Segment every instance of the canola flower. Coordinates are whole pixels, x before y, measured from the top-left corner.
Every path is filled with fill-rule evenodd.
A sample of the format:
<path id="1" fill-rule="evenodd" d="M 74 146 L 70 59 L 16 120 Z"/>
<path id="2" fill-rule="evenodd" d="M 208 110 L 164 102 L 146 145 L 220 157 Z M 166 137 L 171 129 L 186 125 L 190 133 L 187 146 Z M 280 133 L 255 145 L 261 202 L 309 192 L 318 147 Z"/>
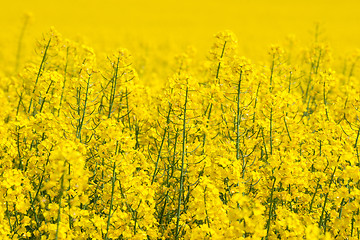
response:
<path id="1" fill-rule="evenodd" d="M 230 31 L 223 31 L 216 34 L 206 59 L 198 62 L 195 49 L 190 48 L 173 58 L 170 75 L 160 92 L 142 84 L 132 54 L 124 48 L 108 53 L 104 58 L 98 56 L 92 48 L 77 41 L 68 40 L 53 28 L 39 40 L 34 52 L 23 66 L 17 61 L 13 72 L 0 68 L 1 132 L 0 149 L 0 239 L 360 239 L 359 145 L 360 127 L 359 119 L 358 50 L 346 57 L 344 71 L 335 71 L 334 67 L 340 60 L 334 57 L 328 44 L 316 38 L 311 45 L 295 48 L 290 45 L 272 45 L 264 56 L 264 64 L 255 63 L 239 54 L 237 37 Z"/>

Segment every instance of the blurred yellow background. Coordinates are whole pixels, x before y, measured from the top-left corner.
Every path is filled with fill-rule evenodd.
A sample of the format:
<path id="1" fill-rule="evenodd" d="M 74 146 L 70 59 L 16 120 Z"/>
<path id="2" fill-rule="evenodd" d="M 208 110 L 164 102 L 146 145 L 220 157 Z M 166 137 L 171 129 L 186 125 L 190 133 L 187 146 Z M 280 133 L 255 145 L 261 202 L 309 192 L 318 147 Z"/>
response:
<path id="1" fill-rule="evenodd" d="M 180 46 L 193 45 L 201 51 L 205 51 L 211 45 L 212 37 L 216 32 L 229 29 L 236 33 L 239 39 L 240 49 L 245 56 L 256 59 L 261 56 L 270 44 L 283 41 L 290 34 L 295 35 L 299 41 L 312 40 L 316 23 L 320 24 L 320 30 L 324 38 L 329 41 L 335 51 L 350 51 L 359 46 L 360 40 L 360 1 L 353 0 L 349 1 L 317 0 L 288 1 L 280 0 L 275 1 L 255 0 L 192 1 L 188 0 L 177 1 L 173 0 L 154 1 L 134 0 L 105 0 L 101 1 L 87 0 L 64 0 L 60 1 L 48 0 L 18 0 L 8 1 L 2 0 L 0 15 L 1 38 L 0 47 L 6 49 L 9 43 L 18 40 L 24 20 L 24 13 L 30 12 L 32 17 L 25 34 L 25 39 L 37 39 L 52 26 L 67 38 L 76 39 L 81 38 L 94 47 L 108 50 L 121 46 L 133 50 L 135 44 L 152 45 L 167 47 L 174 44 Z M 17 51 L 15 47 L 6 50 Z M 25 47 L 28 51 L 30 46 Z"/>

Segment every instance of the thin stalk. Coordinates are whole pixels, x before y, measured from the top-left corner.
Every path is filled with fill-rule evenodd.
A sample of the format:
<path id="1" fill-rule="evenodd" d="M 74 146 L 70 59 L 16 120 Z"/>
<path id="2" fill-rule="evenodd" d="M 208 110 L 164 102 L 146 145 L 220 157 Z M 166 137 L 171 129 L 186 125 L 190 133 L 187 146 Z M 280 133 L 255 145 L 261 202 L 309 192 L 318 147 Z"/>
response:
<path id="1" fill-rule="evenodd" d="M 322 56 L 322 52 L 320 48 L 319 53 L 319 55 L 317 61 L 315 70 L 315 74 L 317 74 L 320 66 L 320 61 Z"/>
<path id="2" fill-rule="evenodd" d="M 164 204 L 161 211 L 159 218 L 159 223 L 161 226 L 163 219 L 163 215 L 164 217 L 165 210 L 167 203 L 168 195 L 169 191 L 167 191 L 164 198 Z"/>
<path id="3" fill-rule="evenodd" d="M 63 83 L 61 96 L 59 106 L 58 113 L 58 117 L 60 114 L 60 110 L 61 108 L 64 95 L 64 94 L 66 83 L 67 78 L 66 77 L 67 73 L 68 61 L 69 47 L 67 47 L 66 57 L 66 61 L 64 71 L 64 79 Z"/>
<path id="4" fill-rule="evenodd" d="M 275 183 L 276 182 L 276 178 L 274 177 L 273 183 L 271 191 L 270 199 L 269 214 L 269 215 L 267 223 L 267 234 L 265 238 L 266 239 L 268 239 L 270 231 L 270 226 L 272 215 L 273 210 L 274 206 L 273 196 Z"/>
<path id="5" fill-rule="evenodd" d="M 85 117 L 88 100 L 89 90 L 90 85 L 90 81 L 91 75 L 89 75 L 87 83 L 85 97 L 84 102 L 84 106 L 81 118 L 79 119 L 79 123 L 77 131 L 77 138 L 79 138 L 81 142 L 81 133 Z M 80 103 L 79 106 L 80 108 Z M 80 93 L 78 94 L 80 95 Z M 80 96 L 79 97 L 80 100 Z"/>
<path id="6" fill-rule="evenodd" d="M 266 157 L 267 160 L 268 158 L 268 153 L 265 140 L 264 132 L 263 128 L 261 128 L 263 143 Z"/>
<path id="7" fill-rule="evenodd" d="M 292 75 L 292 71 L 290 71 L 289 79 L 288 92 L 289 94 L 291 91 L 291 85 Z"/>
<path id="8" fill-rule="evenodd" d="M 284 121 L 287 133 L 288 136 L 290 141 L 292 141 L 289 130 L 287 124 L 285 117 L 284 116 Z"/>
<path id="9" fill-rule="evenodd" d="M 45 96 L 43 99 L 42 97 L 42 101 L 41 106 L 39 111 L 41 114 L 46 98 Z M 50 90 L 51 86 L 53 82 L 54 81 L 51 81 L 46 92 L 47 95 Z"/>
<path id="10" fill-rule="evenodd" d="M 357 146 L 358 141 L 360 134 L 360 126 L 359 126 L 357 134 L 356 140 L 354 144 L 354 148 L 358 147 Z"/>
<path id="11" fill-rule="evenodd" d="M 339 217 L 337 218 L 341 219 L 342 215 L 343 206 L 345 205 L 345 198 L 342 198 L 342 199 L 339 210 Z"/>
<path id="12" fill-rule="evenodd" d="M 259 90 L 261 85 L 261 83 L 260 81 L 257 87 L 255 99 L 254 108 L 253 123 L 255 123 L 256 117 L 256 110 L 255 112 L 256 108 L 258 99 Z"/>
<path id="13" fill-rule="evenodd" d="M 37 75 L 34 86 L 32 93 L 34 93 L 36 89 L 38 81 L 43 69 L 44 64 L 45 64 L 47 53 L 48 50 L 52 39 L 50 37 L 48 41 L 48 42 L 45 48 L 44 54 L 42 58 L 42 59 Z M 33 99 L 34 98 L 31 98 L 28 110 L 29 113 L 31 108 L 31 107 Z"/>
<path id="14" fill-rule="evenodd" d="M 326 95 L 326 82 L 324 79 L 323 88 L 323 99 L 325 107 L 326 115 L 327 116 L 327 120 L 329 120 L 328 111 L 326 107 L 327 106 Z"/>
<path id="15" fill-rule="evenodd" d="M 221 61 L 220 61 L 219 61 L 217 69 L 216 78 L 217 80 L 218 78 L 218 82 L 220 85 L 219 73 L 221 65 Z M 225 41 L 223 47 L 222 52 L 220 58 L 220 60 L 222 59 L 224 55 L 225 49 L 227 42 L 228 41 Z"/>
<path id="16" fill-rule="evenodd" d="M 182 196 L 184 189 L 184 171 L 185 159 L 186 139 L 186 116 L 188 97 L 188 87 L 186 87 L 186 91 L 184 107 L 183 118 L 183 127 L 182 136 L 183 140 L 182 145 L 181 167 L 180 184 L 179 194 L 178 201 L 177 217 L 176 226 L 176 240 L 180 239 L 179 238 L 179 228 L 180 216 L 182 200 Z"/>
<path id="17" fill-rule="evenodd" d="M 317 193 L 318 189 L 320 186 L 319 181 L 320 183 L 320 179 L 319 177 L 317 184 L 315 188 L 315 191 L 312 198 L 311 203 L 310 201 L 309 213 L 311 213 L 313 204 L 314 202 L 315 197 Z"/>
<path id="18" fill-rule="evenodd" d="M 128 94 L 128 90 L 126 87 L 126 93 L 125 91 L 126 97 L 126 102 L 127 112 L 130 113 L 129 106 L 129 99 Z M 132 130 L 131 123 L 130 114 L 128 114 L 128 120 L 129 128 L 130 132 Z"/>
<path id="19" fill-rule="evenodd" d="M 205 186 L 204 191 L 204 203 L 206 218 L 207 224 L 210 229 L 210 220 L 209 220 L 207 208 L 206 203 L 206 194 L 207 186 Z"/>
<path id="20" fill-rule="evenodd" d="M 109 107 L 108 118 L 110 118 L 115 98 L 118 75 L 118 72 L 120 59 L 118 56 L 116 66 L 114 68 L 114 72 L 115 70 L 112 80 L 111 90 L 109 102 Z"/>
<path id="21" fill-rule="evenodd" d="M 240 71 L 237 93 L 237 105 L 236 124 L 236 159 L 239 160 L 240 158 L 240 126 L 241 118 L 240 103 L 241 85 L 242 75 L 242 71 Z M 242 176 L 244 179 L 245 165 L 245 160 L 243 156 L 242 158 Z"/>
<path id="22" fill-rule="evenodd" d="M 306 103 L 308 96 L 310 88 L 310 86 L 312 79 L 312 71 L 313 65 L 310 66 L 310 71 L 309 78 L 307 84 L 305 95 L 304 100 L 303 98 L 304 103 Z"/>
<path id="23" fill-rule="evenodd" d="M 23 167 L 22 164 L 22 159 L 20 147 L 20 131 L 19 133 L 20 127 L 16 127 L 17 133 L 17 149 L 19 160 L 19 165 L 18 167 L 21 171 Z"/>
<path id="24" fill-rule="evenodd" d="M 272 155 L 273 149 L 273 110 L 271 107 L 270 114 L 270 155 Z"/>
<path id="25" fill-rule="evenodd" d="M 10 228 L 10 231 L 13 232 L 13 228 L 11 222 L 10 216 L 10 212 L 8 207 L 8 203 L 6 200 L 6 215 L 8 219 L 8 223 Z"/>
<path id="26" fill-rule="evenodd" d="M 108 236 L 110 224 L 111 217 L 111 213 L 113 206 L 114 192 L 115 188 L 116 176 L 116 171 L 115 173 L 116 165 L 114 161 L 113 168 L 113 174 L 111 182 L 112 182 L 112 186 L 111 197 L 109 211 L 108 215 L 106 231 L 105 240 L 108 240 Z"/>
<path id="27" fill-rule="evenodd" d="M 162 140 L 160 146 L 155 167 L 151 183 L 152 185 L 154 181 L 157 173 L 158 171 L 158 165 L 161 157 L 161 153 L 166 136 L 166 134 L 168 130 L 169 126 L 168 126 L 170 122 L 170 114 L 172 109 L 170 105 L 167 117 L 167 124 L 168 124 L 164 130 L 163 137 L 162 135 Z"/>
<path id="28" fill-rule="evenodd" d="M 59 197 L 59 206 L 58 210 L 57 225 L 55 237 L 55 240 L 58 240 L 59 228 L 61 220 L 61 210 L 62 198 L 64 190 L 63 188 L 64 178 L 64 173 L 61 178 L 61 182 Z"/>
<path id="29" fill-rule="evenodd" d="M 70 212 L 71 208 L 71 203 L 70 194 L 68 194 L 68 196 L 67 201 L 69 214 L 68 215 L 69 227 L 71 230 L 72 226 L 72 221 Z M 68 173 L 70 176 L 71 170 L 71 166 L 69 163 Z M 71 179 L 69 179 L 69 191 L 70 189 L 71 183 Z"/>
<path id="30" fill-rule="evenodd" d="M 209 122 L 211 115 L 211 113 L 212 109 L 213 105 L 214 104 L 210 103 L 208 108 L 209 110 L 208 109 L 208 114 L 207 118 Z M 206 153 L 205 152 L 206 136 L 206 134 L 204 134 L 203 141 L 203 149 L 202 154 Z M 206 128 L 208 128 L 208 124 L 206 124 Z M 206 110 L 205 113 L 206 115 Z"/>
<path id="31" fill-rule="evenodd" d="M 328 195 L 329 193 L 330 192 L 326 193 L 323 207 L 319 222 L 319 229 L 323 224 L 324 216 L 326 205 L 328 199 Z M 330 190 L 330 189 L 337 167 L 335 167 L 333 173 L 332 173 L 329 185 L 329 192 Z M 324 227 L 324 233 L 326 230 L 325 225 Z"/>
<path id="32" fill-rule="evenodd" d="M 273 83 L 273 76 L 275 64 L 275 54 L 273 54 L 272 62 L 271 66 L 270 83 L 270 89 L 269 87 L 270 93 L 272 93 L 273 85 L 272 87 Z"/>
<path id="33" fill-rule="evenodd" d="M 20 105 L 22 101 L 23 97 L 23 93 L 22 91 L 19 97 L 19 100 L 16 112 L 16 115 L 17 117 L 20 109 Z M 26 108 L 25 111 L 26 113 Z"/>

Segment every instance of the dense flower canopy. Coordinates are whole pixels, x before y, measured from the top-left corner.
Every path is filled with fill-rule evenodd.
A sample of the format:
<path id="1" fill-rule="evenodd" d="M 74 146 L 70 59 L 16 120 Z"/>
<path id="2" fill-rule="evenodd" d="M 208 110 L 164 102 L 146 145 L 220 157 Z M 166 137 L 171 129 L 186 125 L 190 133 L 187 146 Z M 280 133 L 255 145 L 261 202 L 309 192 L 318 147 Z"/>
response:
<path id="1" fill-rule="evenodd" d="M 360 169 L 359 68 L 360 50 L 354 50 L 349 53 L 336 52 L 324 38 L 317 26 L 310 43 L 302 43 L 292 36 L 282 43 L 271 45 L 261 53 L 261 60 L 252 60 L 243 54 L 238 36 L 228 29 L 214 34 L 205 56 L 200 56 L 194 47 L 186 47 L 173 56 L 168 48 L 158 49 L 158 56 L 147 54 L 147 46 L 140 46 L 134 53 L 126 48 L 98 51 L 81 39 L 67 39 L 53 27 L 39 36 L 31 52 L 21 51 L 26 36 L 21 34 L 14 60 L 0 66 L 0 228 L 0 239 L 358 239 L 360 235 Z M 24 26 L 28 25 L 26 16 Z"/>

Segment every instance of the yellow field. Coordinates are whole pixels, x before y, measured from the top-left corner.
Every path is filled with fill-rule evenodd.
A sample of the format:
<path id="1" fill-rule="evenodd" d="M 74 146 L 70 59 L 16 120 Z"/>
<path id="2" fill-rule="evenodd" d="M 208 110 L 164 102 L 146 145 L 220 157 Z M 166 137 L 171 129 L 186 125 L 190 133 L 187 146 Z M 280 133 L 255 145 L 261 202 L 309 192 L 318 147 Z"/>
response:
<path id="1" fill-rule="evenodd" d="M 0 239 L 267 239 L 360 239 L 360 116 L 359 51 L 360 1 L 230 1 L 89 1 L 81 0 L 51 1 L 35 0 L 31 1 L 12 1 L 2 4 L 0 18 Z"/>

